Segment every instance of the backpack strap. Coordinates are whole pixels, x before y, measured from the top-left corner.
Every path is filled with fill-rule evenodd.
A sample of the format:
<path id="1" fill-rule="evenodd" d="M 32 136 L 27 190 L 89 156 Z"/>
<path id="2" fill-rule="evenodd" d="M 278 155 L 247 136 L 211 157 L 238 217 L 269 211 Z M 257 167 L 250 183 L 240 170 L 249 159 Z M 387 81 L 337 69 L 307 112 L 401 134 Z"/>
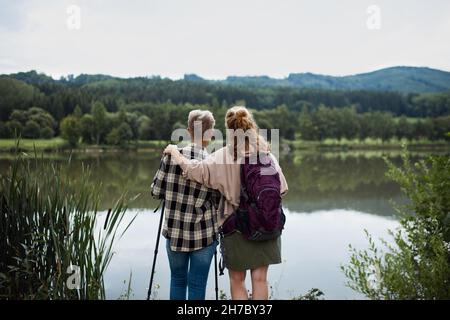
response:
<path id="1" fill-rule="evenodd" d="M 244 202 L 248 202 L 249 198 L 248 193 L 246 188 L 245 177 L 243 169 L 243 167 L 245 163 L 245 160 L 243 165 L 241 162 L 240 167 L 240 196 L 241 200 L 244 200 Z"/>

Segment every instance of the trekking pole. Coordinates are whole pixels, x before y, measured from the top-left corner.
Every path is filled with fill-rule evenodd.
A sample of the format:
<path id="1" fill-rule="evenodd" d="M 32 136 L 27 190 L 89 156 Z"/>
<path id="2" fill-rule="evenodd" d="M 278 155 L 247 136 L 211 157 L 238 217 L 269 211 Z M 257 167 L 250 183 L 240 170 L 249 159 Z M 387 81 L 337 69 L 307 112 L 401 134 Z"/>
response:
<path id="1" fill-rule="evenodd" d="M 160 217 L 159 226 L 157 235 L 156 246 L 154 252 L 154 256 L 151 274 L 149 287 L 148 291 L 147 300 L 149 300 L 150 299 L 153 283 L 156 261 L 158 250 L 162 225 L 164 213 L 165 206 L 165 202 L 163 199 L 162 201 L 161 215 Z M 158 208 L 156 208 L 155 211 L 156 212 Z"/>
<path id="2" fill-rule="evenodd" d="M 218 276 L 217 267 L 218 269 L 217 264 L 217 249 L 216 249 L 214 254 L 215 268 L 215 294 L 216 300 L 220 300 L 218 298 Z"/>

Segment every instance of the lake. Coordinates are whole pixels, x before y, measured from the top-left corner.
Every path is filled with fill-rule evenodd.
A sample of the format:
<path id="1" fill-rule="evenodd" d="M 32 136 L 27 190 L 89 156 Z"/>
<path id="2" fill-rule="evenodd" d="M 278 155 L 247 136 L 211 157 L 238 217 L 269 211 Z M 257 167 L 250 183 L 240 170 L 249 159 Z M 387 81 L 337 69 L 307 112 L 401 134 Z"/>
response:
<path id="1" fill-rule="evenodd" d="M 364 298 L 344 285 L 346 280 L 339 268 L 349 260 L 348 244 L 358 248 L 367 248 L 364 228 L 376 238 L 382 237 L 390 241 L 387 231 L 398 226 L 391 201 L 405 203 L 398 186 L 385 176 L 386 166 L 381 156 L 388 156 L 394 163 L 401 164 L 399 152 L 368 152 L 318 153 L 296 152 L 279 159 L 289 185 L 289 191 L 283 202 L 287 218 L 286 226 L 282 238 L 282 264 L 271 266 L 269 270 L 270 293 L 273 299 L 290 299 L 305 293 L 312 288 L 318 288 L 324 292 L 326 299 L 349 299 Z M 115 254 L 105 276 L 107 295 L 108 299 L 118 299 L 126 290 L 131 273 L 132 299 L 145 299 L 147 292 L 160 212 L 152 212 L 158 203 L 149 196 L 149 187 L 153 176 L 159 164 L 160 156 L 150 152 L 118 152 L 94 154 L 84 153 L 74 154 L 68 164 L 68 154 L 47 154 L 40 161 L 56 161 L 66 165 L 75 179 L 83 165 L 92 167 L 92 181 L 100 181 L 103 186 L 103 195 L 102 211 L 99 216 L 101 222 L 105 217 L 107 208 L 112 205 L 124 190 L 128 190 L 130 197 L 139 194 L 138 198 L 130 204 L 125 220 L 131 219 L 137 214 L 136 220 L 115 247 Z M 154 282 L 159 285 L 154 298 L 166 300 L 169 296 L 169 267 L 162 237 L 159 251 Z M 5 172 L 11 164 L 11 156 L 3 153 L 0 157 L 0 173 Z M 214 299 L 214 269 L 212 264 L 208 285 L 207 298 Z M 228 276 L 219 276 L 219 287 L 229 297 Z M 416 159 L 424 157 L 427 153 L 419 153 L 412 155 Z"/>

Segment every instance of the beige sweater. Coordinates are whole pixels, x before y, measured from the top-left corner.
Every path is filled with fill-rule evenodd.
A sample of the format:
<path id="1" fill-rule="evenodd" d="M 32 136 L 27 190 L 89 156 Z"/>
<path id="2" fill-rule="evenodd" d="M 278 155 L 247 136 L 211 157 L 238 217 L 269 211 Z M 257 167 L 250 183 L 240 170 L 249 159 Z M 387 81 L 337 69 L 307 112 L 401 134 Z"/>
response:
<path id="1" fill-rule="evenodd" d="M 176 158 L 186 178 L 199 182 L 207 187 L 219 190 L 222 196 L 219 213 L 219 225 L 221 225 L 228 216 L 232 214 L 239 205 L 240 191 L 240 165 L 234 161 L 231 153 L 227 147 L 223 147 L 202 160 L 190 160 L 181 156 Z M 288 185 L 276 158 L 271 154 L 272 158 L 279 173 L 281 182 L 281 192 L 283 196 L 288 191 Z"/>

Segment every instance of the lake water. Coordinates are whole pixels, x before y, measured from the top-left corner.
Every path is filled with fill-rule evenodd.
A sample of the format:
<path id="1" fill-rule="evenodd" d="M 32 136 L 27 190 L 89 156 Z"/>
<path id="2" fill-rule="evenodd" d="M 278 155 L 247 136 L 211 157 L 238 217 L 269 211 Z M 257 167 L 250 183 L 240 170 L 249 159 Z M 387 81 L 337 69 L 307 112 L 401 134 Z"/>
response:
<path id="1" fill-rule="evenodd" d="M 399 153 L 368 152 L 364 153 L 296 153 L 279 160 L 289 184 L 289 192 L 283 203 L 288 220 L 282 238 L 282 264 L 270 266 L 269 277 L 272 298 L 289 299 L 305 293 L 312 288 L 318 288 L 323 291 L 326 299 L 351 299 L 363 297 L 345 286 L 346 280 L 339 267 L 349 261 L 348 244 L 357 248 L 367 248 L 364 228 L 376 238 L 382 237 L 388 240 L 387 230 L 399 226 L 390 201 L 405 203 L 398 186 L 385 177 L 386 166 L 381 156 L 386 155 L 395 163 L 400 163 Z M 92 167 L 92 179 L 102 182 L 104 190 L 103 210 L 108 209 L 125 189 L 130 195 L 141 194 L 131 205 L 125 219 L 131 219 L 137 214 L 136 220 L 115 247 L 115 254 L 105 277 L 108 298 L 116 299 L 126 291 L 129 277 L 132 273 L 132 299 L 144 299 L 147 292 L 159 218 L 159 213 L 152 212 L 158 203 L 149 197 L 149 187 L 153 176 L 159 164 L 159 155 L 143 152 L 129 152 L 131 153 L 77 154 L 73 156 L 71 162 L 67 165 L 67 154 L 45 155 L 44 161 L 52 160 L 66 164 L 75 177 L 80 171 L 83 164 Z M 159 299 L 168 299 L 170 274 L 163 238 L 161 239 L 154 282 L 160 286 L 155 295 Z M 212 264 L 208 285 L 207 298 L 214 299 L 214 264 Z M 0 172 L 5 172 L 11 163 L 11 156 L 0 155 Z M 219 287 L 229 297 L 228 276 L 219 276 Z M 415 154 L 414 158 L 421 158 L 426 154 Z M 105 211 L 100 214 L 100 221 L 105 218 Z"/>

